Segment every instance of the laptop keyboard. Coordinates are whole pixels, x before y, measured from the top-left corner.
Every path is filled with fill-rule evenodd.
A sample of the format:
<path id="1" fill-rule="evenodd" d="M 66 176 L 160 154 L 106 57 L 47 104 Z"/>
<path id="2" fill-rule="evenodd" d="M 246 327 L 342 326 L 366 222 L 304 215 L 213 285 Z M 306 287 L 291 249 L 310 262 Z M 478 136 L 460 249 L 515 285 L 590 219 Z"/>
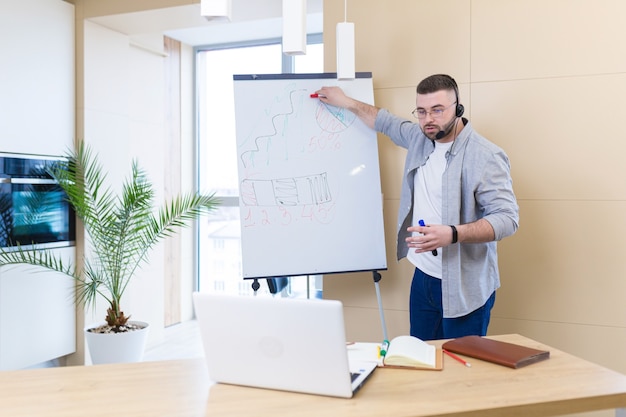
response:
<path id="1" fill-rule="evenodd" d="M 357 372 L 352 372 L 350 373 L 351 377 L 351 382 L 354 382 L 356 378 L 358 378 L 361 374 Z"/>

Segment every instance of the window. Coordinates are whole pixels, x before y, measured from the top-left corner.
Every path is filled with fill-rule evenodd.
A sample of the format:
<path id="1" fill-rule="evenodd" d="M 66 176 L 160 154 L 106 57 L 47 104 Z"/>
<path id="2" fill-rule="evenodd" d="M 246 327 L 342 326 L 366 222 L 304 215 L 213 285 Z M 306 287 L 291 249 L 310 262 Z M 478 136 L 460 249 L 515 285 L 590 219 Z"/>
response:
<path id="1" fill-rule="evenodd" d="M 323 71 L 323 46 L 320 35 L 309 37 L 306 55 L 290 57 L 283 55 L 280 40 L 264 42 L 235 44 L 209 48 L 196 48 L 196 78 L 198 142 L 198 184 L 201 191 L 216 192 L 222 203 L 214 215 L 202 218 L 199 224 L 198 236 L 198 289 L 207 292 L 222 292 L 234 294 L 253 293 L 252 280 L 242 280 L 239 214 L 239 197 L 236 151 L 233 89 L 233 74 L 319 73 Z M 292 296 L 311 297 L 311 291 L 321 291 L 321 276 L 309 277 L 293 277 L 285 291 Z M 261 282 L 259 293 L 269 293 L 268 286 Z"/>

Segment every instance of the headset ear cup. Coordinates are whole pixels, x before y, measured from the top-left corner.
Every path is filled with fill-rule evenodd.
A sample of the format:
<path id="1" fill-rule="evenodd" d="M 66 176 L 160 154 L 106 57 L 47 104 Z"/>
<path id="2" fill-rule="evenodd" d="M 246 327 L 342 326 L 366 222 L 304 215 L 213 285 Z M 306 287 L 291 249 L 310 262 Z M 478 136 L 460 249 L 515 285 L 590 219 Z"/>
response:
<path id="1" fill-rule="evenodd" d="M 464 113 L 464 106 L 461 104 L 457 104 L 456 109 L 456 117 L 461 117 Z"/>

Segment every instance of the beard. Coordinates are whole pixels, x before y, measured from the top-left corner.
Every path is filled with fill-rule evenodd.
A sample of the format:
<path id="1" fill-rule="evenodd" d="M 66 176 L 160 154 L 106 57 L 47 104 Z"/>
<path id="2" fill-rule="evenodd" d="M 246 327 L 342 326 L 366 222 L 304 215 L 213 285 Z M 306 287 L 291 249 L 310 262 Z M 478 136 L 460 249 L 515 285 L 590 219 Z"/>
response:
<path id="1" fill-rule="evenodd" d="M 438 133 L 442 130 L 441 126 L 433 124 L 429 124 L 424 126 L 423 131 L 426 136 L 430 139 L 432 140 L 436 140 L 436 137 Z"/>
<path id="2" fill-rule="evenodd" d="M 448 123 L 443 126 L 437 124 L 431 123 L 425 125 L 422 131 L 429 139 L 434 140 L 440 140 L 450 135 L 450 133 L 454 130 L 454 126 L 456 125 L 457 118 L 453 117 Z M 437 137 L 442 131 L 444 136 Z"/>

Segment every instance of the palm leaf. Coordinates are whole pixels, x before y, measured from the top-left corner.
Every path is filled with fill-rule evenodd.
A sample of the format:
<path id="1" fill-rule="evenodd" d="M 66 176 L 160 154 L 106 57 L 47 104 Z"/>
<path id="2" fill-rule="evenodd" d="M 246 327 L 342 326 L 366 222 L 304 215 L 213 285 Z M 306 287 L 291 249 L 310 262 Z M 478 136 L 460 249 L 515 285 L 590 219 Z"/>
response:
<path id="1" fill-rule="evenodd" d="M 106 176 L 95 154 L 82 143 L 75 152 L 69 154 L 67 162 L 54 165 L 50 170 L 51 176 L 56 179 L 67 195 L 67 199 L 84 225 L 90 250 L 86 250 L 82 269 L 66 262 L 49 250 L 37 248 L 27 251 L 19 247 L 14 251 L 0 249 L 0 265 L 27 264 L 60 272 L 75 279 L 77 284 L 77 302 L 87 306 L 94 306 L 98 297 L 102 297 L 110 305 L 106 318 L 110 325 L 119 325 L 127 319 L 121 311 L 120 306 L 123 294 L 139 266 L 148 261 L 148 253 L 159 242 L 175 233 L 179 228 L 187 226 L 195 219 L 214 210 L 220 204 L 213 194 L 207 195 L 189 193 L 177 196 L 156 210 L 153 204 L 155 190 L 145 173 L 134 160 L 130 175 L 123 184 L 120 195 L 114 194 L 106 184 Z"/>

